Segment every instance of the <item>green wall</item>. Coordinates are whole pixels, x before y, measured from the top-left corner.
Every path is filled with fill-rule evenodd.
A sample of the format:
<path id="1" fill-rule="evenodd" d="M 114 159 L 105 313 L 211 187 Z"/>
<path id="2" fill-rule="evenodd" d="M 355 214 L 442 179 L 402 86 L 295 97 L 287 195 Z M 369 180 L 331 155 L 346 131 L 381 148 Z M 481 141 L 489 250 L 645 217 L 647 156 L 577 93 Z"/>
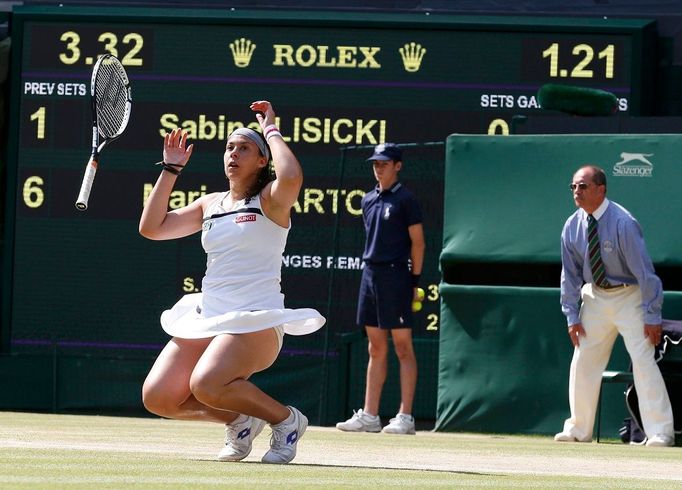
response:
<path id="1" fill-rule="evenodd" d="M 603 167 L 608 177 L 608 197 L 629 209 L 641 223 L 650 252 L 665 288 L 664 318 L 682 318 L 682 294 L 679 281 L 682 262 L 682 235 L 680 198 L 675 188 L 682 177 L 679 161 L 682 139 L 679 135 L 637 135 L 491 136 L 451 135 L 447 141 L 443 254 L 440 259 L 444 277 L 441 286 L 441 321 L 436 429 L 492 432 L 549 434 L 560 431 L 568 414 L 568 371 L 573 349 L 566 333 L 566 322 L 559 306 L 560 235 L 563 224 L 575 208 L 568 186 L 576 169 L 587 162 Z M 602 436 L 616 437 L 626 413 L 622 385 L 606 385 L 603 394 Z M 629 359 L 619 338 L 609 364 L 610 369 L 628 369 Z M 642 153 L 649 163 L 631 156 Z"/>

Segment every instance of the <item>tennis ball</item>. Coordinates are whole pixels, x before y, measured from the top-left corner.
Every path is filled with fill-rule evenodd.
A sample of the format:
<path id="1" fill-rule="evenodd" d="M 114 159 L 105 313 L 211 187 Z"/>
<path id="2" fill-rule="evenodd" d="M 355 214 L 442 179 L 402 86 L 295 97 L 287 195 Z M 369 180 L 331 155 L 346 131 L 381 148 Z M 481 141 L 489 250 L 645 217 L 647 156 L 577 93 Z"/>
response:
<path id="1" fill-rule="evenodd" d="M 415 312 L 419 312 L 422 308 L 422 302 L 420 301 L 413 301 L 412 304 L 412 311 Z"/>
<path id="2" fill-rule="evenodd" d="M 417 288 L 417 295 L 418 299 L 420 302 L 424 300 L 425 296 L 425 292 L 424 289 L 420 288 Z"/>

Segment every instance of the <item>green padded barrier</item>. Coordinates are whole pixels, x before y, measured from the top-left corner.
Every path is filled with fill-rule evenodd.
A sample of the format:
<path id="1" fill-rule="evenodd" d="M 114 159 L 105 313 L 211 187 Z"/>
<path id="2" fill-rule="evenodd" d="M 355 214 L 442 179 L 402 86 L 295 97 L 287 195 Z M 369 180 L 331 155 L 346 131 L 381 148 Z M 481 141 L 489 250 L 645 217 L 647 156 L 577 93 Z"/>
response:
<path id="1" fill-rule="evenodd" d="M 53 374 L 53 367 L 56 363 L 54 358 L 49 356 L 26 354 L 22 355 L 12 354 L 1 354 L 0 359 L 0 402 L 0 409 L 27 410 L 47 410 L 54 407 L 55 380 Z"/>
<path id="2" fill-rule="evenodd" d="M 682 227 L 679 185 L 682 180 L 682 135 L 544 135 L 510 136 L 452 135 L 447 138 L 444 207 L 444 243 L 441 265 L 460 261 L 529 263 L 560 262 L 560 232 L 565 221 L 575 208 L 568 186 L 575 170 L 582 164 L 591 163 L 602 167 L 607 172 L 608 196 L 631 211 L 642 225 L 652 259 L 657 264 L 682 266 Z"/>
<path id="3" fill-rule="evenodd" d="M 568 372 L 573 349 L 566 335 L 566 323 L 559 306 L 560 235 L 563 224 L 575 208 L 568 186 L 573 173 L 583 164 L 597 164 L 607 172 L 609 197 L 630 209 L 642 226 L 651 255 L 666 291 L 663 312 L 665 318 L 682 319 L 682 235 L 680 199 L 677 189 L 682 177 L 679 156 L 682 152 L 682 138 L 678 135 L 638 135 L 544 135 L 510 136 L 450 135 L 446 145 L 443 249 L 440 259 L 442 273 L 438 392 L 436 429 L 515 433 L 554 433 L 561 429 L 563 420 L 569 415 L 567 396 Z M 602 436 L 615 437 L 626 413 L 621 385 L 604 386 L 602 413 Z M 627 370 L 630 361 L 619 338 L 607 369 Z"/>
<path id="4" fill-rule="evenodd" d="M 339 385 L 346 387 L 347 391 L 343 393 L 338 406 L 342 407 L 341 413 L 337 413 L 338 420 L 345 420 L 352 414 L 352 410 L 356 410 L 363 407 L 365 394 L 367 361 L 368 363 L 367 337 L 360 331 L 343 335 L 341 339 L 340 381 Z M 412 412 L 415 418 L 430 421 L 434 420 L 436 416 L 436 400 L 438 372 L 437 363 L 439 344 L 438 339 L 424 338 L 414 338 L 413 342 L 418 366 L 418 377 Z M 389 342 L 388 372 L 382 393 L 379 414 L 386 421 L 397 413 L 401 401 L 400 391 L 399 364 L 391 342 Z"/>
<path id="5" fill-rule="evenodd" d="M 70 412 L 124 413 L 138 415 L 151 415 L 142 407 L 141 394 L 142 384 L 154 361 L 154 357 L 126 358 L 107 358 L 100 356 L 85 356 L 53 351 L 53 355 L 23 353 L 0 356 L 0 409 Z M 319 409 L 324 372 L 321 368 L 321 360 L 315 357 L 290 356 L 283 353 L 267 371 L 254 374 L 251 379 L 256 385 L 283 403 L 294 405 L 306 414 L 313 423 L 319 423 Z M 337 371 L 334 359 L 329 359 L 330 370 Z M 306 390 L 300 390 L 302 379 L 305 383 Z M 432 389 L 435 405 L 435 385 Z"/>
<path id="6" fill-rule="evenodd" d="M 567 394 L 569 366 L 573 349 L 566 332 L 566 323 L 559 308 L 559 288 L 533 288 L 449 285 L 441 283 L 441 324 L 439 354 L 439 373 L 436 430 L 508 433 L 529 433 L 552 434 L 561 430 L 564 420 L 569 414 Z M 617 437 L 623 418 L 627 416 L 621 384 L 604 387 L 601 437 Z M 682 318 L 682 292 L 665 293 L 664 316 L 668 318 Z M 620 338 L 616 342 L 607 370 L 628 369 L 629 359 Z"/>

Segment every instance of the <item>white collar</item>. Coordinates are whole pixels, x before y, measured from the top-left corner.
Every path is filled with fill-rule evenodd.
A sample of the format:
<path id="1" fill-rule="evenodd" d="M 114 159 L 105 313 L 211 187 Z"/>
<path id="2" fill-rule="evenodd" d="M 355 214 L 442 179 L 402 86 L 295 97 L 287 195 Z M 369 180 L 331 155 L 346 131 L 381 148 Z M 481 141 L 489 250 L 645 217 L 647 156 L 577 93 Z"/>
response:
<path id="1" fill-rule="evenodd" d="M 598 221 L 603 215 L 606 211 L 609 205 L 610 201 L 606 198 L 605 198 L 598 208 L 592 213 L 592 216 Z M 583 219 L 586 220 L 588 216 L 587 212 L 583 210 Z"/>

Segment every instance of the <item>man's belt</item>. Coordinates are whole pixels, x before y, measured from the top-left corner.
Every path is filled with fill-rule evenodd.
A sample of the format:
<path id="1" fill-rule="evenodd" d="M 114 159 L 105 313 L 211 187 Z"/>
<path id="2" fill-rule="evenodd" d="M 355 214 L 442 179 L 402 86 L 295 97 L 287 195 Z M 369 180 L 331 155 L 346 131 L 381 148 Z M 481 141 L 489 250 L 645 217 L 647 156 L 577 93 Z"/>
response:
<path id="1" fill-rule="evenodd" d="M 611 285 L 610 284 L 604 287 L 600 287 L 601 289 L 610 290 L 626 288 L 630 286 L 629 284 L 625 284 Z"/>

